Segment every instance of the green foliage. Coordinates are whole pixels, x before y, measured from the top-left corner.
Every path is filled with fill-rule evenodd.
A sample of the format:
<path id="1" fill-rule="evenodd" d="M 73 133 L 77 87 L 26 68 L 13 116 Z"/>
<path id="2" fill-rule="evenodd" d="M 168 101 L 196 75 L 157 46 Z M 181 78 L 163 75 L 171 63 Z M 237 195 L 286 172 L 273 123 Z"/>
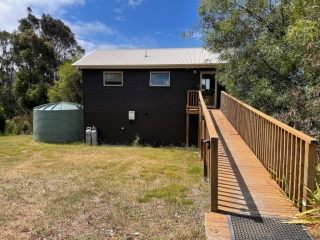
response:
<path id="1" fill-rule="evenodd" d="M 47 84 L 52 84 L 54 77 L 54 71 L 57 66 L 53 47 L 47 41 L 46 37 L 38 33 L 41 22 L 29 11 L 27 18 L 19 20 L 20 25 L 19 28 L 20 31 L 15 32 L 12 41 L 14 51 L 15 61 L 18 67 L 19 67 L 15 76 L 14 90 L 19 103 L 22 107 L 30 110 L 36 106 L 47 102 Z"/>
<path id="2" fill-rule="evenodd" d="M 4 112 L 4 110 L 1 106 L 0 108 L 0 135 L 2 132 L 2 135 L 5 131 L 6 125 L 6 120 Z"/>
<path id="3" fill-rule="evenodd" d="M 277 174 L 276 171 L 272 170 L 274 169 L 268 168 L 269 172 L 269 177 L 274 180 L 278 180 L 276 177 Z"/>
<path id="4" fill-rule="evenodd" d="M 53 19 L 50 15 L 46 14 L 42 14 L 41 23 L 41 27 L 42 33 L 50 44 L 54 50 L 55 60 L 57 61 L 57 65 L 59 65 L 66 61 L 70 59 L 70 55 L 74 56 L 74 51 L 79 47 L 75 39 L 75 35 L 71 32 L 70 28 L 66 25 L 59 19 Z"/>
<path id="5" fill-rule="evenodd" d="M 74 102 L 81 103 L 82 101 L 82 75 L 81 71 L 79 71 L 70 65 L 79 59 L 77 58 L 72 61 L 67 61 L 59 67 L 59 76 L 61 80 L 59 81 L 55 81 L 53 86 L 48 90 L 48 95 L 50 103 L 51 102 Z"/>
<path id="6" fill-rule="evenodd" d="M 320 138 L 320 70 L 319 66 L 320 46 L 320 29 L 319 14 L 320 6 L 318 2 L 309 0 L 269 1 L 265 0 L 249 1 L 239 1 L 201 0 L 198 9 L 200 20 L 193 28 L 183 35 L 192 36 L 200 31 L 204 47 L 210 51 L 221 53 L 220 59 L 225 61 L 226 65 L 217 69 L 217 78 L 220 84 L 224 85 L 229 93 L 250 105 L 316 138 Z"/>
<path id="7" fill-rule="evenodd" d="M 199 166 L 192 166 L 192 168 L 188 169 L 188 171 L 187 172 L 191 174 L 199 174 L 203 171 L 202 170 Z"/>
<path id="8" fill-rule="evenodd" d="M 10 120 L 7 120 L 6 123 L 5 135 L 14 135 L 27 134 L 31 134 L 33 130 L 32 119 L 32 115 L 27 113 L 25 114 L 16 116 Z"/>
<path id="9" fill-rule="evenodd" d="M 320 223 L 320 185 L 319 181 L 320 177 L 320 172 L 318 171 L 316 172 L 315 181 L 316 185 L 314 190 L 307 189 L 309 195 L 308 199 L 311 209 L 308 210 L 300 213 L 295 216 L 299 218 L 299 220 L 293 220 L 288 222 L 290 223 L 301 224 L 316 223 Z M 293 202 L 289 197 L 290 187 L 288 184 L 287 180 L 284 175 L 281 181 L 283 182 L 285 186 L 285 190 L 279 190 L 280 193 L 289 201 L 294 205 L 299 205 L 302 203 L 295 200 Z M 272 174 L 276 174 L 275 172 L 271 170 Z"/>
<path id="10" fill-rule="evenodd" d="M 11 33 L 4 31 L 0 31 L 0 88 L 4 86 L 11 87 L 13 83 L 14 67 L 12 56 L 12 49 L 10 46 Z"/>
<path id="11" fill-rule="evenodd" d="M 82 87 L 81 72 L 71 68 L 72 59 L 78 59 L 82 57 L 84 53 L 84 49 L 77 45 L 74 35 L 68 26 L 64 24 L 61 20 L 52 18 L 49 14 L 42 14 L 41 18 L 38 18 L 32 14 L 31 8 L 28 8 L 26 17 L 19 20 L 19 24 L 16 31 L 11 33 L 4 31 L 0 31 L 0 107 L 4 107 L 4 113 L 9 120 L 7 124 L 6 134 L 14 134 L 27 133 L 32 131 L 31 122 L 26 118 L 26 114 L 34 107 L 48 102 L 49 98 L 59 98 L 61 101 L 82 102 Z M 48 93 L 49 89 L 52 93 L 49 97 Z"/>
<path id="12" fill-rule="evenodd" d="M 18 30 L 13 33 L 10 38 L 10 42 L 12 46 L 12 60 L 17 67 L 17 71 L 15 75 L 14 92 L 18 102 L 22 108 L 30 110 L 34 107 L 48 102 L 48 89 L 55 84 L 53 82 L 59 80 L 58 75 L 58 69 L 66 60 L 70 64 L 71 59 L 75 56 L 79 56 L 79 53 L 85 52 L 82 48 L 78 46 L 74 35 L 68 26 L 58 19 L 53 19 L 50 15 L 44 14 L 39 18 L 34 16 L 30 8 L 28 8 L 28 16 L 19 20 L 19 25 Z M 78 101 L 83 97 L 79 96 L 79 74 L 71 73 L 75 77 L 65 76 L 60 77 L 72 82 L 64 83 L 57 88 L 61 89 L 70 88 L 67 93 L 64 90 L 62 94 Z M 62 68 L 67 68 L 63 66 Z"/>
<path id="13" fill-rule="evenodd" d="M 10 44 L 12 34 L 8 32 L 4 31 L 0 31 L 0 104 L 4 109 L 4 113 L 8 118 L 12 118 L 13 116 L 19 108 L 17 105 L 16 99 L 12 87 L 13 87 L 14 73 L 15 71 L 13 59 L 12 48 Z"/>
<path id="14" fill-rule="evenodd" d="M 320 223 L 320 186 L 318 182 L 316 184 L 316 190 L 312 191 L 313 190 L 308 189 L 309 196 L 309 201 L 311 205 L 312 208 L 308 210 L 296 215 L 296 217 L 298 217 L 301 219 L 299 220 L 290 221 L 290 223 L 300 223 L 304 224 L 309 223 Z"/>
<path id="15" fill-rule="evenodd" d="M 12 118 L 18 110 L 19 108 L 16 101 L 13 90 L 11 87 L 7 86 L 2 86 L 4 87 L 0 88 L 0 106 L 2 106 L 4 110 L 4 113 L 8 118 Z"/>

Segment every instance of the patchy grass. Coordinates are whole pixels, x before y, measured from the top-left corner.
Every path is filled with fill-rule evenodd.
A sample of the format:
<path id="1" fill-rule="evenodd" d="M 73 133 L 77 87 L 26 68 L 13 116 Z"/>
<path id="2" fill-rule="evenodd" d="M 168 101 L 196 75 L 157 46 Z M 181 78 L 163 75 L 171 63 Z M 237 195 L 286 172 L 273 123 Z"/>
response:
<path id="1" fill-rule="evenodd" d="M 208 186 L 202 182 L 202 163 L 198 159 L 198 155 L 192 150 L 187 150 L 179 148 L 159 148 L 110 146 L 90 147 L 81 143 L 71 144 L 48 144 L 35 142 L 31 136 L 0 137 L 0 225 L 1 239 L 144 239 L 205 239 L 204 224 L 204 213 L 209 207 L 209 191 Z"/>
<path id="2" fill-rule="evenodd" d="M 183 203 L 186 197 L 185 192 L 189 190 L 188 187 L 181 185 L 175 184 L 171 184 L 173 185 L 163 186 L 165 187 L 160 187 L 146 191 L 146 192 L 143 197 L 138 199 L 139 202 L 150 202 L 153 198 L 157 198 L 159 199 L 164 198 L 167 202 L 174 203 Z"/>
<path id="3" fill-rule="evenodd" d="M 193 166 L 189 169 L 188 170 L 187 172 L 189 173 L 198 175 L 198 174 L 202 173 L 203 170 L 202 169 L 200 166 L 196 165 L 197 166 Z"/>

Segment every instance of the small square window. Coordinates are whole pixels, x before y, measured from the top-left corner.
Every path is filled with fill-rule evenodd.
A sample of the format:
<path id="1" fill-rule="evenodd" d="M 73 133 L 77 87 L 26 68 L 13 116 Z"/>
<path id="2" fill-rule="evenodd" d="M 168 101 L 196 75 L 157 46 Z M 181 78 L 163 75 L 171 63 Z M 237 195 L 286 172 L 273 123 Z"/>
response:
<path id="1" fill-rule="evenodd" d="M 150 72 L 150 86 L 154 86 L 165 87 L 170 86 L 170 72 Z"/>
<path id="2" fill-rule="evenodd" d="M 123 86 L 123 73 L 121 72 L 103 72 L 103 76 L 104 76 L 103 82 L 104 86 Z"/>

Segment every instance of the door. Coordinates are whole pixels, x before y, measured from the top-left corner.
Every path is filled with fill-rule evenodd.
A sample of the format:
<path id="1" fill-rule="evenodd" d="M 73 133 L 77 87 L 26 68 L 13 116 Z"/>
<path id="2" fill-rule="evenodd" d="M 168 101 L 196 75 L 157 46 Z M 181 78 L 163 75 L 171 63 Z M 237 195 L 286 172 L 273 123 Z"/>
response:
<path id="1" fill-rule="evenodd" d="M 216 108 L 216 104 L 217 88 L 217 84 L 215 79 L 215 75 L 211 72 L 205 73 L 207 72 L 203 72 L 202 74 L 201 72 L 201 81 L 200 85 L 202 93 L 203 98 L 205 103 L 208 108 Z"/>

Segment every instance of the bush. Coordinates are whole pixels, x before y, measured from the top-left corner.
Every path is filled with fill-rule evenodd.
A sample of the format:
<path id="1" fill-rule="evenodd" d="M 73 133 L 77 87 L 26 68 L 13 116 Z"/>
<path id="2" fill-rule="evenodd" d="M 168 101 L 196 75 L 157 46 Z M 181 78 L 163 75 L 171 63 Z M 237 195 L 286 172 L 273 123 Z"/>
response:
<path id="1" fill-rule="evenodd" d="M 6 120 L 4 112 L 4 110 L 1 106 L 0 111 L 0 134 L 1 134 L 5 133 L 6 125 Z"/>
<path id="2" fill-rule="evenodd" d="M 5 135 L 17 135 L 17 130 L 15 122 L 12 120 L 6 120 L 6 124 Z"/>
<path id="3" fill-rule="evenodd" d="M 30 114 L 25 114 L 14 117 L 13 119 L 9 120 L 6 121 L 6 129 L 5 134 L 8 135 L 14 135 L 27 134 L 31 134 L 33 130 L 32 125 L 32 115 Z"/>

